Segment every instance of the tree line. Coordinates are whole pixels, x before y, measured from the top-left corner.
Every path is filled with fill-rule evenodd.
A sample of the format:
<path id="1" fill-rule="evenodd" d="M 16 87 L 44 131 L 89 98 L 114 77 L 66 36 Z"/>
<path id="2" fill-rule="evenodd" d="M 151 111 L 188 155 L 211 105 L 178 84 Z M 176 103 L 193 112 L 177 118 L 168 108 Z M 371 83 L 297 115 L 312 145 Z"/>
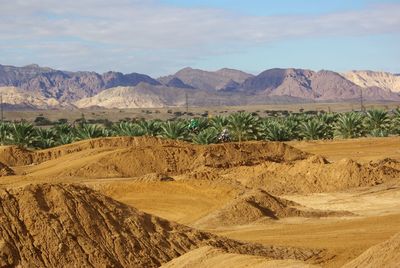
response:
<path id="1" fill-rule="evenodd" d="M 121 121 L 110 125 L 94 124 L 82 121 L 75 125 L 64 122 L 56 124 L 49 128 L 39 127 L 26 122 L 0 122 L 0 145 L 15 145 L 27 148 L 43 149 L 71 143 L 77 141 L 101 137 L 124 136 L 153 136 L 187 141 L 199 144 L 208 144 L 217 143 L 220 133 L 225 129 L 227 130 L 231 141 L 263 140 L 272 141 L 307 140 L 315 140 L 341 138 L 345 139 L 370 136 L 375 137 L 383 137 L 400 134 L 400 107 L 390 112 L 376 109 L 363 112 L 329 113 L 321 113 L 314 115 L 303 113 L 290 115 L 282 117 L 261 117 L 245 112 L 240 112 L 225 116 L 216 116 L 212 118 L 198 118 L 196 131 L 188 128 L 189 119 L 179 119 L 166 121 L 156 120 L 143 120 L 135 122 L 127 121 Z"/>

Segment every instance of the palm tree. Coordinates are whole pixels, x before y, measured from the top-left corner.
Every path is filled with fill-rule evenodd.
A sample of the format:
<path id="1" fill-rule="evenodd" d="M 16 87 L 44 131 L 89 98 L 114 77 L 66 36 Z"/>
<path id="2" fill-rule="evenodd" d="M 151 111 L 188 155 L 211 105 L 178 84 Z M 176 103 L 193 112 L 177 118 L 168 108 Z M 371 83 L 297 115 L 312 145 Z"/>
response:
<path id="1" fill-rule="evenodd" d="M 63 134 L 63 133 L 57 136 L 56 146 L 57 145 L 62 145 L 69 144 L 77 140 L 77 136 L 76 138 L 73 133 Z"/>
<path id="2" fill-rule="evenodd" d="M 382 110 L 378 110 L 374 109 L 376 110 L 371 110 L 367 111 L 365 120 L 365 124 L 369 132 L 372 136 L 387 136 L 388 134 L 388 129 L 390 128 L 390 124 L 391 122 L 389 116 L 387 112 Z"/>
<path id="3" fill-rule="evenodd" d="M 121 122 L 114 124 L 112 128 L 112 133 L 117 136 L 143 136 L 145 133 L 141 126 L 135 123 L 122 121 Z"/>
<path id="4" fill-rule="evenodd" d="M 323 122 L 316 118 L 312 118 L 300 124 L 300 132 L 303 138 L 304 138 L 308 140 L 315 140 L 324 138 L 325 134 L 325 126 Z"/>
<path id="5" fill-rule="evenodd" d="M 198 123 L 198 131 L 201 131 L 206 129 L 210 127 L 209 119 L 207 118 L 199 118 L 197 119 Z"/>
<path id="6" fill-rule="evenodd" d="M 165 138 L 174 139 L 184 140 L 187 139 L 188 135 L 187 127 L 185 123 L 181 121 L 167 121 L 161 125 L 161 133 L 160 135 Z"/>
<path id="7" fill-rule="evenodd" d="M 224 116 L 216 115 L 218 116 L 213 117 L 210 122 L 211 127 L 215 128 L 220 134 L 227 126 L 228 126 L 229 122 L 228 118 Z"/>
<path id="8" fill-rule="evenodd" d="M 299 132 L 300 122 L 305 121 L 306 119 L 305 115 L 302 114 L 297 116 L 295 115 L 291 115 L 285 118 L 281 121 L 281 125 L 286 129 L 288 136 L 288 137 L 290 140 L 299 139 L 300 137 Z"/>
<path id="9" fill-rule="evenodd" d="M 8 137 L 9 142 L 13 144 L 17 145 L 21 147 L 28 147 L 32 145 L 36 139 L 37 137 L 35 129 L 33 125 L 25 122 L 21 122 L 19 123 L 15 123 L 11 124 L 10 129 L 9 128 L 10 133 Z"/>
<path id="10" fill-rule="evenodd" d="M 151 136 L 156 136 L 160 134 L 161 129 L 161 125 L 160 121 L 156 120 L 152 120 L 146 121 L 147 120 L 143 120 L 139 122 L 138 125 L 141 129 L 144 135 Z"/>
<path id="11" fill-rule="evenodd" d="M 36 139 L 33 143 L 34 147 L 43 149 L 53 147 L 56 145 L 56 134 L 54 130 L 53 129 L 37 128 L 35 129 L 36 133 Z"/>
<path id="12" fill-rule="evenodd" d="M 210 144 L 215 143 L 218 141 L 218 137 L 219 133 L 215 128 L 208 128 L 201 131 L 197 135 L 193 137 L 192 141 L 197 144 Z"/>
<path id="13" fill-rule="evenodd" d="M 231 114 L 228 119 L 229 120 L 228 127 L 229 132 L 233 140 L 239 141 L 239 142 L 251 139 L 257 139 L 258 134 L 259 130 L 259 118 L 252 115 L 248 113 L 242 112 L 238 112 L 240 113 Z"/>
<path id="14" fill-rule="evenodd" d="M 286 141 L 290 140 L 290 133 L 288 129 L 281 123 L 280 123 L 276 121 L 269 120 L 271 121 L 264 121 L 261 126 L 262 132 L 262 136 L 265 140 L 276 141 Z"/>
<path id="15" fill-rule="evenodd" d="M 324 133 L 323 138 L 328 139 L 332 139 L 334 136 L 334 124 L 336 121 L 338 117 L 338 114 L 330 113 L 324 113 L 316 116 L 317 119 L 321 121 L 324 126 Z"/>
<path id="16" fill-rule="evenodd" d="M 392 124 L 391 129 L 393 134 L 400 134 L 400 108 L 397 108 L 393 110 Z"/>
<path id="17" fill-rule="evenodd" d="M 58 136 L 64 134 L 69 134 L 73 132 L 73 127 L 70 125 L 66 123 L 59 123 L 61 124 L 57 124 L 52 127 L 53 130 Z"/>
<path id="18" fill-rule="evenodd" d="M 90 124 L 82 123 L 84 124 L 80 124 L 75 130 L 76 138 L 78 140 L 82 140 L 95 138 L 107 136 L 108 134 L 109 133 L 105 133 L 104 129 L 98 126 L 99 125 Z"/>
<path id="19" fill-rule="evenodd" d="M 363 135 L 363 116 L 359 113 L 354 112 L 350 112 L 348 113 L 340 114 L 334 126 L 334 134 L 336 137 L 345 138 L 354 138 L 359 137 Z"/>
<path id="20" fill-rule="evenodd" d="M 0 145 L 4 145 L 7 144 L 10 132 L 10 127 L 11 127 L 9 123 L 0 122 Z"/>

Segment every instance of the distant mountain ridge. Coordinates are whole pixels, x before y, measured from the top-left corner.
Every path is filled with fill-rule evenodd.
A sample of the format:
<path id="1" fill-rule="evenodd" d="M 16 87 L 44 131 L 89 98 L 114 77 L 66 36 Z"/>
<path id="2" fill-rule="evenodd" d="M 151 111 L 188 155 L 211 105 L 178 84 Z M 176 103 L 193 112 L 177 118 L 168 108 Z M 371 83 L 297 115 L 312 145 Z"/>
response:
<path id="1" fill-rule="evenodd" d="M 4 100 L 8 107 L 45 108 L 74 107 L 85 108 L 93 107 L 116 108 L 142 108 L 178 106 L 185 105 L 186 101 L 185 96 L 188 95 L 189 104 L 198 106 L 233 105 L 244 105 L 272 103 L 322 102 L 359 101 L 361 94 L 366 101 L 400 101 L 400 76 L 388 73 L 367 71 L 355 71 L 342 74 L 327 70 L 316 71 L 290 68 L 285 69 L 275 68 L 264 71 L 257 75 L 249 74 L 239 70 L 223 68 L 217 71 L 206 71 L 187 67 L 171 75 L 156 79 L 144 74 L 135 73 L 125 74 L 111 71 L 101 74 L 93 72 L 76 72 L 62 71 L 40 66 L 34 64 L 22 67 L 0 65 L 0 92 L 7 96 Z"/>
<path id="2" fill-rule="evenodd" d="M 362 87 L 378 87 L 387 90 L 387 91 L 400 92 L 400 74 L 393 74 L 386 72 L 361 71 L 351 71 L 343 74 L 349 80 L 358 85 Z"/>
<path id="3" fill-rule="evenodd" d="M 265 71 L 256 76 L 247 79 L 235 89 L 229 90 L 244 92 L 248 94 L 265 94 L 269 96 L 289 96 L 317 101 L 334 101 L 353 100 L 359 98 L 362 90 L 363 96 L 366 100 L 399 100 L 399 95 L 393 92 L 387 91 L 375 86 L 363 88 L 350 81 L 340 74 L 332 71 L 324 70 L 316 72 L 310 70 L 298 69 L 280 69 L 276 68 Z"/>
<path id="4" fill-rule="evenodd" d="M 54 98 L 62 102 L 69 102 L 78 100 L 82 98 L 92 96 L 100 92 L 105 89 L 120 86 L 134 86 L 142 82 L 154 85 L 161 85 L 158 81 L 146 75 L 136 73 L 124 74 L 117 72 L 108 72 L 101 75 L 94 72 L 71 72 L 56 70 L 49 68 L 44 68 L 34 64 L 22 67 L 7 66 L 0 65 L 0 87 L 10 86 L 14 87 L 18 87 L 27 91 L 38 93 L 48 98 Z"/>
<path id="5" fill-rule="evenodd" d="M 177 78 L 187 85 L 193 88 L 201 89 L 206 90 L 222 90 L 228 85 L 232 83 L 240 84 L 250 77 L 253 77 L 253 75 L 237 70 L 225 68 L 214 72 L 201 70 L 197 69 L 193 69 L 189 67 L 187 67 L 172 75 L 160 78 L 159 81 L 170 79 Z"/>

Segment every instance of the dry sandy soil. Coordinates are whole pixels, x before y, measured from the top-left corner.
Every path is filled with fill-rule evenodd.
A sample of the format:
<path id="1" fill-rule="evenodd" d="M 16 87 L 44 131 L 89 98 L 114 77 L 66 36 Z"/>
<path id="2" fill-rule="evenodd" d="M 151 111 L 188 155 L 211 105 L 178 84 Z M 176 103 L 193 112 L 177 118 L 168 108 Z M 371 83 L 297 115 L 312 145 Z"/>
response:
<path id="1" fill-rule="evenodd" d="M 72 266 L 148 267 L 324 267 L 398 267 L 400 259 L 400 137 L 279 143 L 275 142 L 253 142 L 200 146 L 181 142 L 144 137 L 138 138 L 109 138 L 86 141 L 42 151 L 32 151 L 11 147 L 0 147 L 0 266 L 47 267 Z"/>

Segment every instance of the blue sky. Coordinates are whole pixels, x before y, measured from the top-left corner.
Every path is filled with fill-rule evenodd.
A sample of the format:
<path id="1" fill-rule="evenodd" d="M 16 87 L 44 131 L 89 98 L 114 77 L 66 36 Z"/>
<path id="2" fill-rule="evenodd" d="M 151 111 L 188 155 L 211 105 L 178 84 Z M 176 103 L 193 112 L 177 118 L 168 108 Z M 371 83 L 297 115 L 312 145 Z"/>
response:
<path id="1" fill-rule="evenodd" d="M 87 70 L 101 72 L 110 70 L 146 73 L 156 77 L 162 75 L 173 73 L 186 66 L 209 70 L 215 70 L 226 67 L 257 73 L 269 68 L 280 67 L 306 68 L 315 70 L 326 69 L 341 71 L 356 69 L 379 70 L 400 73 L 400 53 L 398 47 L 400 43 L 400 0 L 337 0 L 333 1 L 301 0 L 213 0 L 82 0 L 58 1 L 48 0 L 12 1 L 0 0 L 0 64 L 22 66 L 32 63 L 64 70 Z"/>
<path id="2" fill-rule="evenodd" d="M 209 7 L 230 10 L 235 12 L 261 16 L 274 15 L 301 14 L 320 14 L 333 12 L 355 10 L 367 7 L 372 4 L 383 3 L 396 3 L 396 0 L 392 1 L 357 0 L 336 0 L 332 1 L 322 0 L 261 0 L 250 0 L 246 1 L 240 0 L 184 0 L 162 0 L 161 2 L 167 5 L 174 5 L 178 7 L 185 6 L 183 7 L 207 8 Z"/>

